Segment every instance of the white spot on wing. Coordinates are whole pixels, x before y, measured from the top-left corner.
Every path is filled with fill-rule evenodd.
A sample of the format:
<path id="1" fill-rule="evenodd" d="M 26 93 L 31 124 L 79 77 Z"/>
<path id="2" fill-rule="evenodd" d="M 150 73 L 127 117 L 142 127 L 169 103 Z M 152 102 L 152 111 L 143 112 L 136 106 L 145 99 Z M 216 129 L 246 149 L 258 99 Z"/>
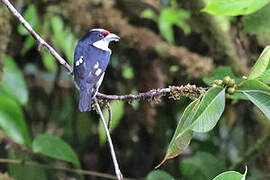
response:
<path id="1" fill-rule="evenodd" d="M 79 60 L 79 63 L 83 63 L 83 56 L 81 56 Z"/>
<path id="2" fill-rule="evenodd" d="M 103 69 L 98 68 L 100 69 L 97 69 L 97 71 L 95 73 L 96 76 L 99 76 L 101 74 L 102 70 Z"/>
<path id="3" fill-rule="evenodd" d="M 95 70 L 96 69 L 99 67 L 99 63 L 98 60 L 94 66 Z"/>
<path id="4" fill-rule="evenodd" d="M 76 61 L 76 66 L 78 66 L 83 63 L 83 56 L 81 56 L 79 60 Z"/>

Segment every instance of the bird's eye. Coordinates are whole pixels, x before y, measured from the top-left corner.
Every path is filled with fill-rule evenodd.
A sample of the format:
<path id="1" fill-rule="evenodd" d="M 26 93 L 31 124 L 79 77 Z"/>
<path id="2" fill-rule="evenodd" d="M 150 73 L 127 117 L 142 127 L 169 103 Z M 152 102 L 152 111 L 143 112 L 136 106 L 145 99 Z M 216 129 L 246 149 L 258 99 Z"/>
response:
<path id="1" fill-rule="evenodd" d="M 100 34 L 97 35 L 100 37 L 104 37 L 104 35 L 100 33 Z"/>

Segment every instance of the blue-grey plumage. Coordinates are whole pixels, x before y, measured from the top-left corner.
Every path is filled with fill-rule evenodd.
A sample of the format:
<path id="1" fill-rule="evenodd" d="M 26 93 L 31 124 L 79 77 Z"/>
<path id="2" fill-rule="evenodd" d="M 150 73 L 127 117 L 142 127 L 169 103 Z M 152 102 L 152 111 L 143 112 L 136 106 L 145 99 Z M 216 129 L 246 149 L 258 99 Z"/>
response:
<path id="1" fill-rule="evenodd" d="M 111 41 L 118 41 L 120 38 L 114 34 L 110 33 L 103 29 L 93 29 L 86 34 L 84 38 L 79 41 L 76 47 L 74 57 L 74 80 L 80 91 L 79 108 L 80 112 L 91 111 L 91 100 L 95 95 L 101 83 L 110 59 L 111 51 L 108 46 Z"/>

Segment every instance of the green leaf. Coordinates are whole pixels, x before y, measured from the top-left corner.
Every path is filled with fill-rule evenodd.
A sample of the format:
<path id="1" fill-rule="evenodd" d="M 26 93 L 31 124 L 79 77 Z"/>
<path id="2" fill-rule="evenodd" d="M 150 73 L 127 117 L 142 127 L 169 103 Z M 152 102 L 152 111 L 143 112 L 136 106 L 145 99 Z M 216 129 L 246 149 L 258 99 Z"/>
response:
<path id="1" fill-rule="evenodd" d="M 172 139 L 170 143 L 165 156 L 163 160 L 156 168 L 160 167 L 166 160 L 176 157 L 186 149 L 192 137 L 192 131 L 201 132 L 206 132 L 210 130 L 215 126 L 222 114 L 224 110 L 225 104 L 225 89 L 218 87 L 213 87 L 206 92 L 203 97 L 202 100 L 198 99 L 194 100 L 191 104 L 188 105 L 183 114 L 178 124 Z"/>
<path id="2" fill-rule="evenodd" d="M 152 21 L 157 21 L 158 17 L 154 11 L 150 9 L 146 9 L 141 13 L 141 17 L 144 18 L 154 20 Z"/>
<path id="3" fill-rule="evenodd" d="M 206 7 L 201 11 L 203 11 L 209 13 L 209 14 L 218 15 L 236 16 L 241 15 L 247 15 L 253 13 L 257 11 L 266 5 L 270 2 L 270 0 L 259 0 L 261 1 L 253 0 L 209 0 Z"/>
<path id="4" fill-rule="evenodd" d="M 225 89 L 224 89 L 220 87 L 216 87 L 208 90 L 204 96 L 202 100 L 194 118 L 196 120 L 192 129 L 193 131 L 198 132 L 207 132 L 211 130 L 216 124 L 224 111 L 225 105 Z"/>
<path id="5" fill-rule="evenodd" d="M 268 69 L 262 73 L 258 78 L 259 80 L 267 84 L 270 84 L 270 69 Z"/>
<path id="6" fill-rule="evenodd" d="M 246 179 L 247 169 L 247 167 L 244 174 L 240 174 L 239 172 L 234 171 L 230 171 L 224 172 L 219 175 L 212 180 L 244 180 Z"/>
<path id="7" fill-rule="evenodd" d="M 253 80 L 246 80 L 240 83 L 238 88 L 236 89 L 239 90 L 260 90 L 270 92 L 270 87 L 265 84 L 262 82 L 256 79 L 251 79 Z M 235 101 L 232 102 L 237 102 L 237 100 L 248 100 L 247 96 L 242 93 L 236 93 L 232 95 L 229 97 Z"/>
<path id="8" fill-rule="evenodd" d="M 26 124 L 24 118 L 23 112 L 21 108 L 16 102 L 16 101 L 11 98 L 4 93 L 0 91 L 0 100 L 1 98 L 0 105 L 0 126 L 5 132 L 9 137 L 19 144 L 23 144 L 27 146 L 30 146 L 31 142 L 28 132 Z"/>
<path id="9" fill-rule="evenodd" d="M 24 55 L 35 45 L 35 39 L 31 36 L 29 35 L 24 43 L 24 45 L 21 52 L 23 56 Z"/>
<path id="10" fill-rule="evenodd" d="M 190 33 L 190 28 L 185 22 L 186 19 L 190 17 L 190 12 L 182 9 L 168 8 L 166 8 L 162 10 L 158 20 L 158 24 L 161 35 L 170 43 L 174 43 L 173 25 L 174 26 L 175 25 L 182 29 L 186 35 Z"/>
<path id="11" fill-rule="evenodd" d="M 5 92 L 12 97 L 17 100 L 20 104 L 25 105 L 27 104 L 28 100 L 28 91 L 26 87 L 25 81 L 22 73 L 14 61 L 9 57 L 8 58 L 7 56 L 6 61 L 4 68 L 4 71 L 2 83 L 3 91 Z"/>
<path id="12" fill-rule="evenodd" d="M 267 68 L 269 63 L 270 57 L 270 46 L 267 46 L 263 51 L 260 56 L 256 63 L 252 68 L 249 74 L 248 79 L 254 79 L 260 76 L 265 71 L 266 71 Z"/>
<path id="13" fill-rule="evenodd" d="M 239 84 L 239 86 L 238 90 L 260 90 L 270 92 L 270 87 L 265 84 L 262 82 L 256 79 L 251 79 L 253 80 L 246 80 Z"/>
<path id="14" fill-rule="evenodd" d="M 180 166 L 181 172 L 185 178 L 186 179 L 206 180 L 212 179 L 213 178 L 218 174 L 225 170 L 225 166 L 226 168 L 224 161 L 219 159 L 215 156 L 207 152 L 198 152 L 195 154 L 196 155 L 189 158 L 186 158 L 182 160 Z"/>
<path id="15" fill-rule="evenodd" d="M 213 82 L 215 80 L 219 80 L 217 79 L 223 80 L 225 76 L 229 76 L 237 81 L 235 82 L 238 83 L 242 80 L 241 79 L 236 77 L 233 73 L 231 67 L 227 66 L 219 66 L 219 67 L 213 70 L 213 74 L 215 74 L 211 77 L 204 77 L 203 79 L 204 83 L 208 85 L 209 87 Z"/>
<path id="16" fill-rule="evenodd" d="M 29 5 L 25 12 L 24 11 L 23 15 L 26 20 L 37 33 L 39 33 L 40 25 L 40 23 L 38 17 L 37 11 L 34 5 Z M 28 36 L 24 43 L 24 45 L 22 49 L 21 50 L 22 55 L 26 55 L 24 54 L 29 50 L 35 45 L 35 41 L 33 37 L 30 34 L 25 28 L 22 24 L 19 24 L 18 29 L 19 34 L 26 36 L 24 35 L 27 35 Z"/>
<path id="17" fill-rule="evenodd" d="M 57 64 L 54 58 L 51 54 L 44 50 L 42 52 L 42 59 L 43 63 L 47 70 L 51 71 L 52 72 L 56 72 L 57 68 Z"/>
<path id="18" fill-rule="evenodd" d="M 42 154 L 49 157 L 65 161 L 73 163 L 76 167 L 80 167 L 79 159 L 78 158 L 76 154 L 70 146 L 64 141 L 58 137 L 48 134 L 40 134 L 36 136 L 33 142 L 32 147 L 33 152 Z"/>
<path id="19" fill-rule="evenodd" d="M 122 72 L 122 76 L 126 79 L 133 79 L 134 77 L 134 72 L 132 67 L 130 66 L 124 66 Z"/>
<path id="20" fill-rule="evenodd" d="M 176 128 L 175 132 L 169 145 L 165 156 L 163 160 L 156 168 L 160 167 L 166 160 L 173 158 L 177 156 L 185 150 L 189 144 L 192 137 L 191 125 L 196 112 L 198 108 L 200 103 L 200 99 L 197 99 L 195 100 L 187 106 L 182 115 Z"/>
<path id="21" fill-rule="evenodd" d="M 264 7 L 255 13 L 247 16 L 244 16 L 242 20 L 243 20 L 243 23 L 244 31 L 249 33 L 252 34 L 259 34 L 267 32 L 269 32 L 270 26 L 270 20 L 269 22 L 270 14 L 270 4 L 268 4 L 268 5 Z"/>
<path id="22" fill-rule="evenodd" d="M 249 99 L 252 102 L 264 113 L 266 117 L 270 120 L 270 93 L 268 92 L 263 91 L 259 90 L 244 90 L 246 91 L 242 91 Z"/>
<path id="23" fill-rule="evenodd" d="M 116 101 L 111 101 L 110 104 L 112 111 L 112 120 L 110 130 L 110 132 L 114 132 L 113 131 L 119 123 L 124 113 L 124 103 L 123 101 L 119 101 L 115 100 Z M 104 129 L 103 124 L 100 119 L 99 126 L 99 141 L 101 146 L 105 144 L 106 140 L 106 134 Z M 109 113 L 107 112 L 108 113 L 103 112 L 105 120 L 108 122 L 109 118 Z"/>
<path id="24" fill-rule="evenodd" d="M 146 180 L 174 180 L 175 178 L 168 173 L 162 170 L 156 170 L 152 171 L 147 175 Z"/>
<path id="25" fill-rule="evenodd" d="M 77 41 L 75 37 L 72 33 L 70 28 L 64 28 L 64 24 L 62 20 L 59 16 L 52 17 L 51 24 L 53 32 L 53 40 L 54 44 L 61 48 L 67 58 L 68 61 L 71 65 L 73 62 L 73 57 L 76 44 Z"/>

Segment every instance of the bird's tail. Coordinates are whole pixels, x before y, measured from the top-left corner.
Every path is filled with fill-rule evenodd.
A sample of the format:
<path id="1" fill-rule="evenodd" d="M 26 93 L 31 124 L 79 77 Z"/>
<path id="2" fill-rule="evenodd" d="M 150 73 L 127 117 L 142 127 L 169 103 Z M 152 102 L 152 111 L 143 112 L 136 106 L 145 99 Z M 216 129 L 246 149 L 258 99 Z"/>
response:
<path id="1" fill-rule="evenodd" d="M 91 105 L 92 95 L 91 91 L 89 91 L 85 89 L 85 90 L 80 91 L 79 106 L 79 110 L 82 112 L 91 111 Z"/>

